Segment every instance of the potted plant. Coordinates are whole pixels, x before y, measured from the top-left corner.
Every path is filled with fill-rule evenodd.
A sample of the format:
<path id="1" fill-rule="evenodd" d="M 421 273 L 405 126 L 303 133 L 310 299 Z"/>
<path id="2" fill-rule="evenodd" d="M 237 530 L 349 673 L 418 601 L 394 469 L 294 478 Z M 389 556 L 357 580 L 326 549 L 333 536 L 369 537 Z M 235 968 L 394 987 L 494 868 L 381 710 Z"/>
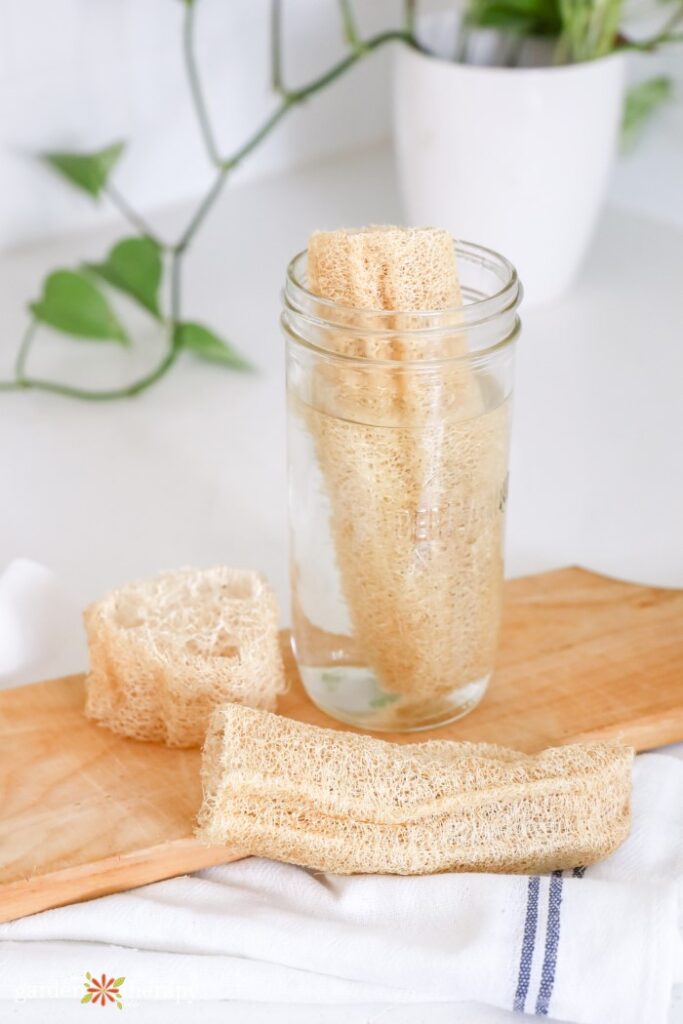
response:
<path id="1" fill-rule="evenodd" d="M 657 37 L 636 44 L 621 33 L 622 0 L 469 0 L 463 16 L 448 36 L 441 19 L 437 47 L 431 39 L 421 39 L 420 48 L 399 47 L 396 55 L 394 93 L 394 138 L 405 217 L 412 223 L 436 223 L 450 229 L 456 237 L 471 238 L 505 253 L 518 266 L 529 304 L 542 304 L 560 296 L 572 282 L 588 247 L 608 183 L 624 109 L 625 53 L 630 48 L 647 50 L 664 41 L 679 38 L 675 30 L 683 18 L 683 3 L 677 0 L 673 14 Z M 631 103 L 632 118 L 667 94 L 666 85 L 643 87 Z"/>

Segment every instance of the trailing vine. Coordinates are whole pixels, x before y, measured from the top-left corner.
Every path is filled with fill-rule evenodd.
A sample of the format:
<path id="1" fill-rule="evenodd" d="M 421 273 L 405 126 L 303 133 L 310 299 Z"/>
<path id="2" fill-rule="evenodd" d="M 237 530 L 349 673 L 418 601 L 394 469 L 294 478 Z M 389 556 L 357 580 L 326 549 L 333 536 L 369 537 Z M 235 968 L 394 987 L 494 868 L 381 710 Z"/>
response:
<path id="1" fill-rule="evenodd" d="M 89 401 L 108 401 L 132 397 L 148 389 L 171 371 L 181 352 L 188 351 L 199 357 L 239 371 L 252 368 L 245 358 L 207 325 L 183 319 L 183 265 L 187 252 L 234 170 L 270 135 L 289 113 L 342 77 L 363 59 L 393 41 L 421 49 L 415 35 L 416 0 L 404 0 L 403 29 L 387 30 L 364 39 L 359 31 L 351 0 L 337 0 L 347 52 L 336 64 L 301 87 L 287 88 L 283 77 L 282 0 L 271 0 L 271 84 L 278 101 L 270 115 L 233 153 L 222 156 L 208 110 L 196 56 L 195 36 L 197 0 L 181 0 L 184 6 L 182 36 L 183 58 L 193 107 L 205 152 L 214 172 L 213 179 L 175 242 L 163 242 L 111 179 L 125 146 L 120 140 L 93 154 L 54 152 L 43 154 L 43 161 L 69 183 L 94 198 L 106 197 L 136 232 L 116 243 L 101 263 L 54 271 L 46 276 L 39 299 L 29 304 L 30 317 L 17 353 L 12 380 L 0 381 L 0 391 L 38 390 Z M 674 10 L 660 32 L 649 40 L 633 41 L 620 34 L 618 23 L 623 0 L 529 0 L 467 0 L 460 57 L 464 61 L 469 30 L 473 27 L 496 28 L 523 35 L 549 34 L 558 36 L 558 48 L 568 60 L 592 59 L 616 48 L 650 51 L 664 43 L 682 41 L 683 0 L 668 0 Z M 101 282 L 127 295 L 164 327 L 166 348 L 156 366 L 129 384 L 114 389 L 89 389 L 31 375 L 27 366 L 40 326 L 47 326 L 73 337 L 128 345 L 131 341 L 101 288 Z M 625 113 L 625 130 L 631 138 L 646 115 L 670 94 L 670 83 L 662 77 L 645 83 L 629 96 Z M 164 273 L 168 274 L 168 309 L 162 310 L 159 295 Z"/>
<path id="2" fill-rule="evenodd" d="M 37 390 L 88 401 L 109 401 L 132 397 L 150 388 L 171 370 L 183 350 L 236 370 L 250 370 L 250 364 L 230 345 L 204 324 L 182 319 L 182 269 L 187 251 L 222 191 L 231 173 L 261 144 L 289 113 L 336 81 L 360 61 L 388 43 L 398 41 L 416 46 L 408 19 L 406 29 L 384 31 L 365 39 L 358 34 L 350 4 L 340 0 L 340 11 L 348 52 L 328 70 L 300 87 L 288 89 L 282 80 L 282 0 L 271 0 L 271 82 L 279 100 L 270 116 L 230 155 L 221 154 L 206 103 L 196 56 L 195 36 L 197 0 L 184 0 L 182 43 L 184 62 L 193 106 L 206 154 L 214 170 L 213 180 L 193 212 L 185 228 L 173 243 L 163 242 L 109 178 L 125 148 L 121 141 L 90 154 L 56 152 L 44 154 L 42 160 L 71 184 L 95 198 L 106 197 L 137 233 L 116 243 L 102 263 L 51 272 L 44 281 L 41 298 L 29 305 L 31 315 L 17 354 L 13 380 L 0 381 L 0 391 Z M 73 337 L 130 344 L 128 335 L 100 287 L 100 281 L 129 296 L 165 327 L 166 345 L 162 357 L 152 370 L 125 386 L 109 389 L 89 389 L 34 376 L 28 372 L 28 361 L 40 325 L 45 325 Z M 158 296 L 165 268 L 169 276 L 169 300 L 167 313 L 161 310 Z"/>

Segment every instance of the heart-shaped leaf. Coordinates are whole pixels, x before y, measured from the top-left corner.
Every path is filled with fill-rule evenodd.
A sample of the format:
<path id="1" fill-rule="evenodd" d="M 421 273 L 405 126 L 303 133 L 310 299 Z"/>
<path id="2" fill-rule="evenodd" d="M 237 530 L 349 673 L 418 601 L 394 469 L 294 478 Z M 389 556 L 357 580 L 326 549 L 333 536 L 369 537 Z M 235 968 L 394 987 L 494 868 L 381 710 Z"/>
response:
<path id="1" fill-rule="evenodd" d="M 160 248 L 156 242 L 146 237 L 123 239 L 113 247 L 103 263 L 95 264 L 86 264 L 87 269 L 94 273 L 114 287 L 128 294 L 159 319 L 158 293 L 162 275 L 162 261 Z"/>
<path id="2" fill-rule="evenodd" d="M 42 159 L 62 176 L 74 185 L 95 197 L 99 196 L 108 179 L 109 174 L 120 157 L 125 146 L 124 141 L 119 141 L 94 153 L 86 154 L 67 152 L 49 152 L 42 154 Z"/>
<path id="3" fill-rule="evenodd" d="M 185 322 L 176 324 L 174 335 L 175 344 L 192 352 L 202 359 L 212 362 L 221 364 L 232 369 L 243 371 L 250 371 L 254 368 L 243 356 L 212 331 L 197 322 Z"/>
<path id="4" fill-rule="evenodd" d="M 28 306 L 35 318 L 64 333 L 77 337 L 100 340 L 114 340 L 126 344 L 128 339 L 124 329 L 98 288 L 83 273 L 67 270 L 60 270 L 52 273 L 45 280 L 41 298 Z"/>

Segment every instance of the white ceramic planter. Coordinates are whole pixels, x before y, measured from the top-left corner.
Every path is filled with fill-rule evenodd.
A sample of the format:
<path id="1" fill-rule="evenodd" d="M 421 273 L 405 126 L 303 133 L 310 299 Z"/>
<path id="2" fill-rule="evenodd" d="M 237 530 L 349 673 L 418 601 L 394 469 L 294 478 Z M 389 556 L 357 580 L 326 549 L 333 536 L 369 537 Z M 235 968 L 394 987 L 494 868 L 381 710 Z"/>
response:
<path id="1" fill-rule="evenodd" d="M 619 54 L 577 65 L 542 68 L 502 68 L 454 64 L 401 46 L 396 55 L 394 90 L 394 137 L 405 217 L 409 223 L 447 227 L 454 236 L 496 249 L 515 263 L 525 289 L 525 305 L 539 305 L 559 297 L 569 286 L 585 255 L 604 196 L 617 143 L 624 89 L 624 59 Z"/>

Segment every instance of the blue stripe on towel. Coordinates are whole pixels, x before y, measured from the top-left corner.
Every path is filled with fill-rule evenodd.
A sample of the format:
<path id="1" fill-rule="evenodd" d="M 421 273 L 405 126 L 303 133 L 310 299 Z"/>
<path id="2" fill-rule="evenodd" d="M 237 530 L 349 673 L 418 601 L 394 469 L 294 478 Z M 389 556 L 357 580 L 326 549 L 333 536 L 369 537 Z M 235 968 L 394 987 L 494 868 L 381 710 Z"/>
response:
<path id="1" fill-rule="evenodd" d="M 560 912 L 562 900 L 562 888 L 563 882 L 562 871 L 554 871 L 551 876 L 549 894 L 548 913 L 544 959 L 541 972 L 541 978 L 535 1011 L 536 1015 L 547 1017 L 555 980 L 555 974 L 560 933 Z"/>
<path id="2" fill-rule="evenodd" d="M 529 985 L 534 951 L 538 917 L 538 911 L 540 880 L 539 876 L 531 876 L 528 881 L 528 887 L 526 913 L 517 987 L 514 998 L 513 1007 L 515 1011 L 524 1011 Z"/>

